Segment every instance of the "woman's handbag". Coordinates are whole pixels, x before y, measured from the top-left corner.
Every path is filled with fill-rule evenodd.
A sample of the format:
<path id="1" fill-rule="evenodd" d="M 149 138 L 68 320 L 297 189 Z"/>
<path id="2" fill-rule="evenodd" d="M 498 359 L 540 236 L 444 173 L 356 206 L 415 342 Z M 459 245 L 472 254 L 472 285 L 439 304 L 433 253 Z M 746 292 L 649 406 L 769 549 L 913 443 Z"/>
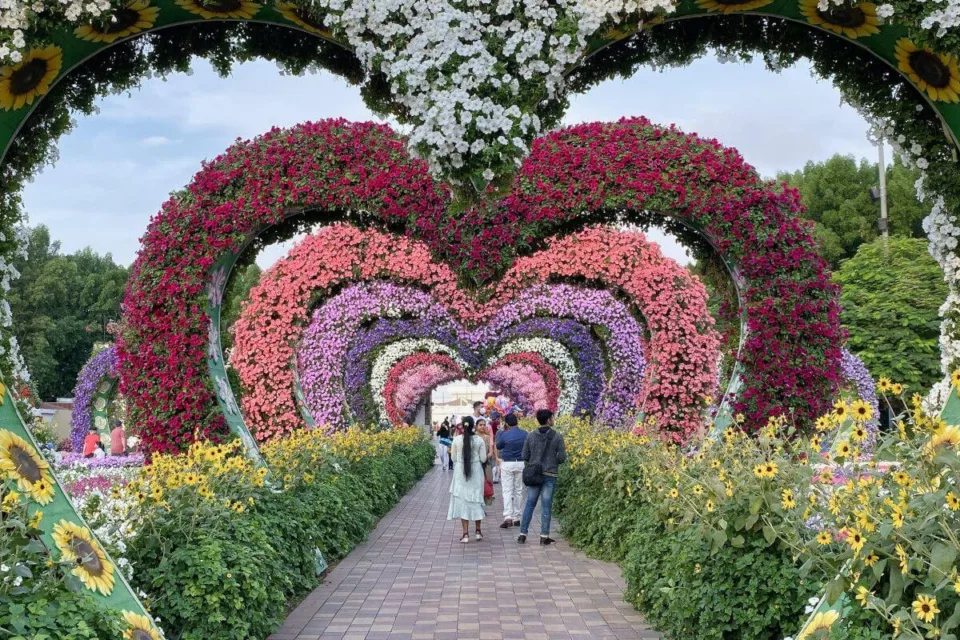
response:
<path id="1" fill-rule="evenodd" d="M 449 438 L 439 438 L 439 443 L 444 446 L 448 447 L 452 445 L 452 440 Z"/>
<path id="2" fill-rule="evenodd" d="M 547 432 L 543 449 L 538 462 L 527 464 L 524 468 L 522 474 L 522 480 L 525 485 L 530 487 L 541 486 L 544 481 L 543 464 L 554 434 L 553 429 Z"/>
<path id="3" fill-rule="evenodd" d="M 489 506 L 493 503 L 495 493 L 494 488 L 492 483 L 490 479 L 485 479 L 484 484 L 484 490 L 483 495 L 485 504 Z"/>

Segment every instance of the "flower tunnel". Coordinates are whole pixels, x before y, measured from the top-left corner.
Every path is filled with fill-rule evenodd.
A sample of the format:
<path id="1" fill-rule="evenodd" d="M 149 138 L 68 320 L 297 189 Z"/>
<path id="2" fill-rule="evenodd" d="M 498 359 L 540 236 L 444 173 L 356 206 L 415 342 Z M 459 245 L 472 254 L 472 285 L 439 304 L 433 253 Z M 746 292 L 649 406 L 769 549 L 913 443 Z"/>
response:
<path id="1" fill-rule="evenodd" d="M 628 270 L 637 281 L 649 278 L 663 297 L 656 300 L 644 295 L 625 303 L 610 291 L 567 283 L 533 284 L 535 264 L 520 264 L 494 288 L 478 294 L 482 304 L 465 297 L 449 272 L 429 258 L 425 245 L 377 232 L 337 223 L 306 238 L 265 274 L 233 328 L 235 344 L 230 360 L 243 386 L 242 410 L 257 439 L 275 437 L 278 426 L 288 430 L 302 429 L 302 414 L 310 414 L 312 423 L 336 430 L 349 423 L 401 422 L 437 382 L 466 378 L 491 382 L 502 389 L 527 412 L 542 408 L 597 416 L 625 428 L 643 407 L 680 406 L 691 429 L 702 420 L 702 395 L 713 392 L 714 375 L 703 375 L 700 395 L 655 397 L 646 391 L 653 379 L 646 377 L 645 348 L 663 359 L 674 342 L 686 344 L 685 360 L 707 370 L 715 360 L 719 342 L 710 331 L 705 289 L 679 265 L 667 259 L 640 234 L 593 227 L 553 244 L 539 260 L 551 263 L 556 252 L 580 250 L 581 257 L 590 255 L 588 241 L 593 237 L 598 247 L 621 243 L 639 258 Z M 336 264 L 348 265 L 347 273 L 335 274 Z M 300 397 L 307 411 L 293 410 Z M 665 365 L 658 376 L 673 375 Z M 393 252 L 378 252 L 389 243 Z M 702 335 L 691 328 L 706 327 Z"/>
<path id="2" fill-rule="evenodd" d="M 73 110 L 89 110 L 97 93 L 128 88 L 152 72 L 184 68 L 195 53 L 229 63 L 270 56 L 292 71 L 319 65 L 360 84 L 379 113 L 403 113 L 413 127 L 409 141 L 380 126 L 328 120 L 272 133 L 235 146 L 203 168 L 187 189 L 166 203 L 148 230 L 127 291 L 127 328 L 117 341 L 118 376 L 148 451 L 175 452 L 200 438 L 239 435 L 253 453 L 257 442 L 317 423 L 339 428 L 351 417 L 369 419 L 381 409 L 373 384 L 391 385 L 382 411 L 404 419 L 421 390 L 457 372 L 498 381 L 532 406 L 542 401 L 626 426 L 639 414 L 679 441 L 701 428 L 704 398 L 715 394 L 718 337 L 694 279 L 658 263 L 641 238 L 602 225 L 663 223 L 679 233 L 695 230 L 730 268 L 738 289 L 742 324 L 735 374 L 720 410 L 744 413 L 751 429 L 779 410 L 809 421 L 824 410 L 843 378 L 861 376 L 843 355 L 835 292 L 808 228 L 800 221 L 797 195 L 766 183 L 730 148 L 637 118 L 614 124 L 586 124 L 540 136 L 560 123 L 567 96 L 641 64 L 683 64 L 714 47 L 736 56 L 759 51 L 776 66 L 809 56 L 819 74 L 833 79 L 846 98 L 877 119 L 879 131 L 924 172 L 923 189 L 935 205 L 926 227 L 953 293 L 944 312 L 944 370 L 960 362 L 957 284 L 960 190 L 955 158 L 960 122 L 960 74 L 950 16 L 931 2 L 896 15 L 865 1 L 824 9 L 810 0 L 651 2 L 644 13 L 594 5 L 574 15 L 523 16 L 526 31 L 552 33 L 556 24 L 574 25 L 524 61 L 508 56 L 509 86 L 523 76 L 532 91 L 493 91 L 493 65 L 477 65 L 480 89 L 506 102 L 484 101 L 489 132 L 464 124 L 456 111 L 463 105 L 427 78 L 448 79 L 439 59 L 417 58 L 431 72 L 415 78 L 389 62 L 400 48 L 382 29 L 391 22 L 376 12 L 355 25 L 346 4 L 241 1 L 207 4 L 192 0 L 119 0 L 89 5 L 40 1 L 32 11 L 6 13 L 0 36 L 0 135 L 5 177 L 0 198 L 0 254 L 18 248 L 11 226 L 20 218 L 18 191 L 50 155 Z M 236 331 L 247 331 L 268 363 L 258 371 L 240 339 L 232 360 L 245 388 L 239 404 L 230 385 L 220 343 L 223 289 L 240 254 L 272 231 L 308 219 L 343 223 L 344 242 L 307 276 L 275 271 L 286 288 L 259 292 Z M 93 574 L 109 565 L 44 464 L 8 392 L 0 409 L 0 451 L 17 459 L 21 488 L 45 514 L 45 540 L 66 558 L 81 549 L 92 589 L 125 615 L 131 633 L 151 637 L 151 622 L 121 576 L 115 584 Z M 452 42 L 500 42 L 498 17 L 485 32 L 470 15 L 446 26 Z M 375 370 L 382 353 L 406 340 L 422 345 Z M 356 338 L 323 345 L 332 322 Z M 407 148 L 413 147 L 449 183 L 436 182 Z M 353 318 L 343 305 L 363 299 L 368 316 Z M 4 348 L 3 373 L 17 369 L 16 354 Z M 413 11 L 414 32 L 438 28 Z M 960 418 L 960 399 L 951 393 L 946 416 Z"/>

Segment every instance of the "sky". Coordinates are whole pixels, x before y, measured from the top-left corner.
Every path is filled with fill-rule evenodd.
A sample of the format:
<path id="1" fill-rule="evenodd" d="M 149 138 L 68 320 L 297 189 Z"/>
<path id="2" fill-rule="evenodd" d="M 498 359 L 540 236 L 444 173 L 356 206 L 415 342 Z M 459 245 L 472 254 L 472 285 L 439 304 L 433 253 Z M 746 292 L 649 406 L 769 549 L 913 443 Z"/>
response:
<path id="1" fill-rule="evenodd" d="M 205 159 L 213 159 L 238 138 L 250 138 L 275 126 L 289 126 L 305 121 L 337 116 L 357 121 L 378 119 L 364 106 L 357 88 L 328 73 L 298 77 L 281 74 L 274 64 L 262 61 L 239 65 L 227 79 L 218 77 L 206 62 L 198 61 L 192 73 L 145 81 L 139 90 L 101 99 L 98 114 L 78 118 L 74 131 L 60 140 L 58 163 L 43 170 L 26 188 L 22 198 L 31 225 L 46 224 L 67 254 L 88 246 L 101 253 L 110 253 L 119 264 L 130 264 L 136 256 L 141 235 L 170 192 L 187 184 Z M 686 132 L 694 132 L 740 150 L 744 158 L 765 176 L 802 167 L 808 161 L 821 161 L 838 152 L 873 159 L 877 153 L 866 137 L 867 125 L 854 109 L 844 104 L 832 84 L 813 78 L 805 64 L 774 74 L 759 64 L 722 63 L 708 57 L 688 67 L 663 71 L 642 70 L 629 80 L 611 80 L 573 98 L 564 123 L 615 120 L 625 116 L 643 115 L 660 124 L 674 123 Z M 686 251 L 671 239 L 655 230 L 648 235 L 660 244 L 668 256 L 687 263 Z M 257 261 L 265 267 L 286 253 L 290 244 L 266 249 Z"/>

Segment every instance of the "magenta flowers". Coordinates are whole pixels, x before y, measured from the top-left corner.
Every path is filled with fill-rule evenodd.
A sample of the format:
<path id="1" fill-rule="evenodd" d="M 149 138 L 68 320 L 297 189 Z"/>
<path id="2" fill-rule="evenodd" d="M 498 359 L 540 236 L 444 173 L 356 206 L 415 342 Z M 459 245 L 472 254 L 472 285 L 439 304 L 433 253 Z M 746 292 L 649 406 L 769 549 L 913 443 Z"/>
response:
<path id="1" fill-rule="evenodd" d="M 407 237 L 381 232 L 347 232 L 312 262 L 300 251 L 304 274 L 274 272 L 277 285 L 252 301 L 251 346 L 238 339 L 235 365 L 244 383 L 243 412 L 260 437 L 269 437 L 301 426 L 289 370 L 298 335 L 310 319 L 310 297 L 349 283 L 381 278 L 414 285 L 443 302 L 459 322 L 472 327 L 488 319 L 521 290 L 550 281 L 587 282 L 622 293 L 648 330 L 646 378 L 637 410 L 653 418 L 659 428 L 683 440 L 699 421 L 704 397 L 714 393 L 717 343 L 702 287 L 684 269 L 675 269 L 639 235 L 590 226 L 617 221 L 648 223 L 656 212 L 702 231 L 725 260 L 735 265 L 743 290 L 747 334 L 742 353 L 743 389 L 736 406 L 754 427 L 784 409 L 802 418 L 822 414 L 839 383 L 842 339 L 835 291 L 807 224 L 800 221 L 798 194 L 766 184 L 736 153 L 716 143 L 638 118 L 609 124 L 585 124 L 551 133 L 535 143 L 504 199 L 489 198 L 451 216 L 449 189 L 432 181 L 423 162 L 408 157 L 402 140 L 387 127 L 334 120 L 273 131 L 252 142 L 240 142 L 203 168 L 183 194 L 169 201 L 152 223 L 132 272 L 125 306 L 127 329 L 118 342 L 123 390 L 147 451 L 178 450 L 194 438 L 222 434 L 225 422 L 214 408 L 214 388 L 206 373 L 208 324 L 206 291 L 214 264 L 227 253 L 239 250 L 251 236 L 298 210 L 356 213 L 365 223 L 406 233 Z M 263 354 L 273 368 L 266 377 L 254 375 L 253 359 Z M 520 257 L 512 249 L 525 253 L 557 233 L 545 250 Z M 475 283 L 475 291 L 460 290 L 457 281 Z"/>

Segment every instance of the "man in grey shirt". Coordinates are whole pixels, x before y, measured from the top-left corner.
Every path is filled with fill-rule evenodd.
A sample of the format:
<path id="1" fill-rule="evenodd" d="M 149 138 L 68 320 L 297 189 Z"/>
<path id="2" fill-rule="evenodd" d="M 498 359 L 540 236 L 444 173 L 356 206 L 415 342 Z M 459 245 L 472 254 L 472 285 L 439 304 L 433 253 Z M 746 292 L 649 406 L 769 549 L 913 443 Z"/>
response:
<path id="1" fill-rule="evenodd" d="M 540 427 L 529 434 L 524 443 L 522 455 L 523 461 L 527 463 L 542 464 L 543 470 L 543 484 L 536 486 L 528 486 L 527 499 L 521 521 L 521 531 L 517 541 L 521 544 L 525 543 L 529 526 L 537 503 L 542 497 L 541 510 L 541 522 L 540 545 L 550 545 L 555 541 L 549 536 L 550 530 L 552 502 L 557 480 L 558 468 L 566 459 L 566 454 L 563 436 L 552 428 L 554 423 L 552 411 L 545 409 L 537 410 L 536 417 Z"/>

